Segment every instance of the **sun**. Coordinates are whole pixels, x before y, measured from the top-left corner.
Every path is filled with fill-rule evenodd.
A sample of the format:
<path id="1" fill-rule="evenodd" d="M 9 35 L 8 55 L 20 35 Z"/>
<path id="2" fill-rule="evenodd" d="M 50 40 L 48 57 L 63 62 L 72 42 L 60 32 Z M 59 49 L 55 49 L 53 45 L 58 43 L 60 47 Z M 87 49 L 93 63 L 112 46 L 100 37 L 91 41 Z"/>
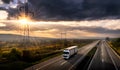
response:
<path id="1" fill-rule="evenodd" d="M 24 25 L 30 25 L 32 21 L 32 20 L 29 16 L 25 16 L 25 14 L 24 13 L 20 13 L 20 17 L 19 15 L 18 20 L 19 24 Z"/>
<path id="2" fill-rule="evenodd" d="M 27 29 L 29 26 L 31 28 L 32 23 L 31 25 L 32 22 L 30 18 L 29 17 L 21 16 L 20 16 L 17 22 L 18 23 L 18 27 L 21 29 Z"/>
<path id="3" fill-rule="evenodd" d="M 21 18 L 20 20 L 19 18 L 19 23 L 23 25 L 25 25 L 29 24 L 29 20 L 26 18 Z"/>

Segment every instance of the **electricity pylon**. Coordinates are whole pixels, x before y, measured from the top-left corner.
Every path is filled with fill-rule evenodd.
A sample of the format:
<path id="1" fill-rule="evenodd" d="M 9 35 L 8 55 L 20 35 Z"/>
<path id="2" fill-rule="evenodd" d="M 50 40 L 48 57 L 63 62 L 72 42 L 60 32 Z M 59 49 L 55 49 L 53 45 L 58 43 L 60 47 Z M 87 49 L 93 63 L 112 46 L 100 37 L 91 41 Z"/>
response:
<path id="1" fill-rule="evenodd" d="M 65 45 L 66 47 L 67 41 L 66 43 L 67 39 L 67 31 L 63 32 L 61 32 L 61 38 L 63 48 Z"/>
<path id="2" fill-rule="evenodd" d="M 29 11 L 29 4 L 28 4 L 28 0 L 25 0 L 22 6 L 19 7 L 19 9 L 18 9 L 20 13 L 21 14 L 21 11 L 23 16 L 22 17 L 23 17 L 23 19 L 27 19 L 28 17 L 34 16 L 34 13 L 30 11 Z M 23 27 L 23 31 L 24 31 L 24 39 L 23 39 L 23 44 L 25 47 L 29 46 L 30 43 L 30 26 L 28 22 L 25 23 Z M 30 15 L 32 15 L 30 16 Z M 21 16 L 21 15 L 20 15 Z M 19 19 L 19 18 L 18 18 Z M 24 21 L 23 21 L 24 22 Z"/>

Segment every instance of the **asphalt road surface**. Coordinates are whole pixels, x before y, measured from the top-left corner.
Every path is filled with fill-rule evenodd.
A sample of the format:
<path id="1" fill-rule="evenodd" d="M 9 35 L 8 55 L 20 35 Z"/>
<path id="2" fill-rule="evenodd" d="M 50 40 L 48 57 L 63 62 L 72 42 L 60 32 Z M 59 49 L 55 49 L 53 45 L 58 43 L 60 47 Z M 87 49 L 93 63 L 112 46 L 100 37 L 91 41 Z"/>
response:
<path id="1" fill-rule="evenodd" d="M 89 52 L 97 45 L 99 41 L 96 41 L 88 45 L 84 46 L 78 50 L 78 54 L 77 54 L 69 59 L 70 60 L 64 60 L 62 57 L 62 55 L 57 57 L 55 57 L 44 62 L 38 64 L 25 69 L 26 70 L 74 70 L 77 64 L 81 62 L 85 57 L 88 53 Z"/>
<path id="2" fill-rule="evenodd" d="M 95 54 L 94 55 L 87 69 L 88 70 L 120 70 L 120 58 L 116 53 L 109 45 L 104 39 L 103 42 L 102 40 L 99 47 L 98 45 L 98 47 Z"/>

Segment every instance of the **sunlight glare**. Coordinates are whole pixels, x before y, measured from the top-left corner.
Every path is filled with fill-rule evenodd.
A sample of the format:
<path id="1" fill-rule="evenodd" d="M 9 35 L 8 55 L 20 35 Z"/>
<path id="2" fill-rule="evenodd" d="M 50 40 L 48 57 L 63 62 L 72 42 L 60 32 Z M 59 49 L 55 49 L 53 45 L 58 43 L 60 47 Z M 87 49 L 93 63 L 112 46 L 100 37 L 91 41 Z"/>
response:
<path id="1" fill-rule="evenodd" d="M 19 20 L 20 24 L 25 25 L 29 23 L 28 19 L 22 18 L 24 19 L 21 19 Z"/>

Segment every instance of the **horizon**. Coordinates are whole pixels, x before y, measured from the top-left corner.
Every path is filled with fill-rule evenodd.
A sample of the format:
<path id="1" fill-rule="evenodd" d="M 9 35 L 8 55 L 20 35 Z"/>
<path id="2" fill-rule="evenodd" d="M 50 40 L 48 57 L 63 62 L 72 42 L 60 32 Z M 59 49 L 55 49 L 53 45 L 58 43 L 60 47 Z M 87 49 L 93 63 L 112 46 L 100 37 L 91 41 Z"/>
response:
<path id="1" fill-rule="evenodd" d="M 12 36 L 21 37 L 19 38 L 24 37 L 24 35 L 16 34 L 5 34 L 0 34 L 0 39 L 1 37 L 1 35 L 2 35 L 2 39 L 3 37 L 7 38 L 9 37 L 6 37 L 6 35 L 10 37 Z M 108 37 L 98 37 L 100 38 L 94 37 L 92 38 L 90 37 L 86 38 L 66 38 L 67 39 L 104 39 Z M 30 36 L 30 38 L 36 38 L 49 39 L 61 39 L 61 36 L 60 38 L 56 38 L 44 37 L 34 36 Z M 120 37 L 109 37 L 111 39 L 118 38 Z M 64 38 L 66 37 L 62 37 L 62 39 L 66 39 Z M 5 36 L 3 36 L 3 35 L 4 35 Z"/>

